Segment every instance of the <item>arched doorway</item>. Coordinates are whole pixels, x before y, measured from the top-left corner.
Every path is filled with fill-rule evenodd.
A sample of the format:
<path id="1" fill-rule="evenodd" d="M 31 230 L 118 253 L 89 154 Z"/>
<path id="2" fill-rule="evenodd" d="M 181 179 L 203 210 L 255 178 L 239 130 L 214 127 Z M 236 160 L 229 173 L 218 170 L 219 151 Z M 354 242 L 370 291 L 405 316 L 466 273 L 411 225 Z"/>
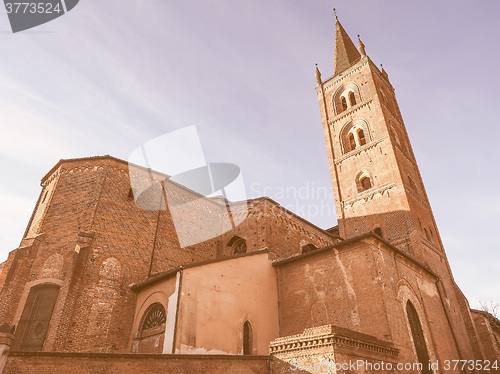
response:
<path id="1" fill-rule="evenodd" d="M 13 348 L 17 350 L 30 351 L 41 351 L 43 347 L 54 307 L 56 302 L 59 290 L 59 286 L 54 284 L 41 284 L 31 288 L 20 320 L 18 326 L 14 341 Z"/>

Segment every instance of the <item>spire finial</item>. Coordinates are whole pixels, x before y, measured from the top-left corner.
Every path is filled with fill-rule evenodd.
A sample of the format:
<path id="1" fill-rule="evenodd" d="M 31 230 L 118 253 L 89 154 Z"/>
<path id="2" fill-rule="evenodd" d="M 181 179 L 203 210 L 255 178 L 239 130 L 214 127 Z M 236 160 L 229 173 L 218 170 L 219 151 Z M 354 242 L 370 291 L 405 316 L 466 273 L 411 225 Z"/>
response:
<path id="1" fill-rule="evenodd" d="M 320 85 L 322 84 L 321 75 L 321 74 L 318 68 L 318 64 L 316 62 L 315 66 L 316 64 L 316 69 L 315 73 L 317 84 Z"/>
<path id="2" fill-rule="evenodd" d="M 388 82 L 389 80 L 388 75 L 386 71 L 384 69 L 382 64 L 380 64 L 381 68 L 381 73 L 383 77 L 387 79 Z"/>
<path id="3" fill-rule="evenodd" d="M 333 10 L 336 21 L 338 21 L 337 12 L 336 13 L 336 8 L 333 8 Z"/>
<path id="4" fill-rule="evenodd" d="M 362 57 L 366 56 L 365 47 L 363 43 L 360 38 L 360 36 L 358 33 L 358 49 Z"/>

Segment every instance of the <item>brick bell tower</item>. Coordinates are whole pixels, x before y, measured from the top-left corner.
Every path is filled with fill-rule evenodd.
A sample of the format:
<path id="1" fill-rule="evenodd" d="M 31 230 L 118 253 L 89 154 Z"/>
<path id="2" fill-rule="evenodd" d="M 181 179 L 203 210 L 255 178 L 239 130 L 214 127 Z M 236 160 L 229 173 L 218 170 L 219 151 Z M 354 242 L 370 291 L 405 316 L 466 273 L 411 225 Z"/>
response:
<path id="1" fill-rule="evenodd" d="M 432 270 L 439 278 L 439 284 L 449 322 L 463 357 L 480 356 L 467 301 L 455 283 L 439 234 L 432 211 L 396 99 L 394 89 L 384 69 L 379 69 L 366 54 L 364 45 L 359 39 L 357 49 L 336 17 L 334 72 L 332 77 L 322 81 L 320 71 L 316 68 L 317 91 L 329 162 L 340 234 L 343 238 L 348 239 L 370 232 L 374 232 L 417 261 Z"/>
<path id="2" fill-rule="evenodd" d="M 334 76 L 322 82 L 320 72 L 316 68 L 317 90 L 328 155 L 340 235 L 346 239 L 373 231 L 410 255 L 425 261 L 423 245 L 433 251 L 442 252 L 442 245 L 432 212 L 396 99 L 394 90 L 384 69 L 378 69 L 366 54 L 364 44 L 359 39 L 357 49 L 337 18 L 336 21 Z"/>

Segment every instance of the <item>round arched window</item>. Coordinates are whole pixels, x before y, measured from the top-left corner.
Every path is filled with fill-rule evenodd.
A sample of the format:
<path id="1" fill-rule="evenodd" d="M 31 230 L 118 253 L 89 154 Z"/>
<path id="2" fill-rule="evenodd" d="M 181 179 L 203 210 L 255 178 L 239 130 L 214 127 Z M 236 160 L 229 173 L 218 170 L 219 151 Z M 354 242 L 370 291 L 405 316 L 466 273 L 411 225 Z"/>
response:
<path id="1" fill-rule="evenodd" d="M 142 325 L 140 330 L 143 331 L 149 330 L 160 326 L 166 322 L 166 314 L 165 309 L 162 304 L 157 302 L 150 305 L 144 314 Z"/>

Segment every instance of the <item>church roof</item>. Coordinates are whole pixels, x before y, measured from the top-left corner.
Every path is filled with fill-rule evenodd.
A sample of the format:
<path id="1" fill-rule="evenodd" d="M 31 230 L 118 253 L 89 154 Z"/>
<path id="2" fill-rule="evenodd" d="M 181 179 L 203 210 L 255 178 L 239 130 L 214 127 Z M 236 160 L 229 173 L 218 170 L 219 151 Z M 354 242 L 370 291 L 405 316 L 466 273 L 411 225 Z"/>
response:
<path id="1" fill-rule="evenodd" d="M 354 44 L 344 29 L 338 19 L 336 21 L 335 51 L 334 64 L 334 76 L 346 69 L 359 59 L 361 56 Z"/>

